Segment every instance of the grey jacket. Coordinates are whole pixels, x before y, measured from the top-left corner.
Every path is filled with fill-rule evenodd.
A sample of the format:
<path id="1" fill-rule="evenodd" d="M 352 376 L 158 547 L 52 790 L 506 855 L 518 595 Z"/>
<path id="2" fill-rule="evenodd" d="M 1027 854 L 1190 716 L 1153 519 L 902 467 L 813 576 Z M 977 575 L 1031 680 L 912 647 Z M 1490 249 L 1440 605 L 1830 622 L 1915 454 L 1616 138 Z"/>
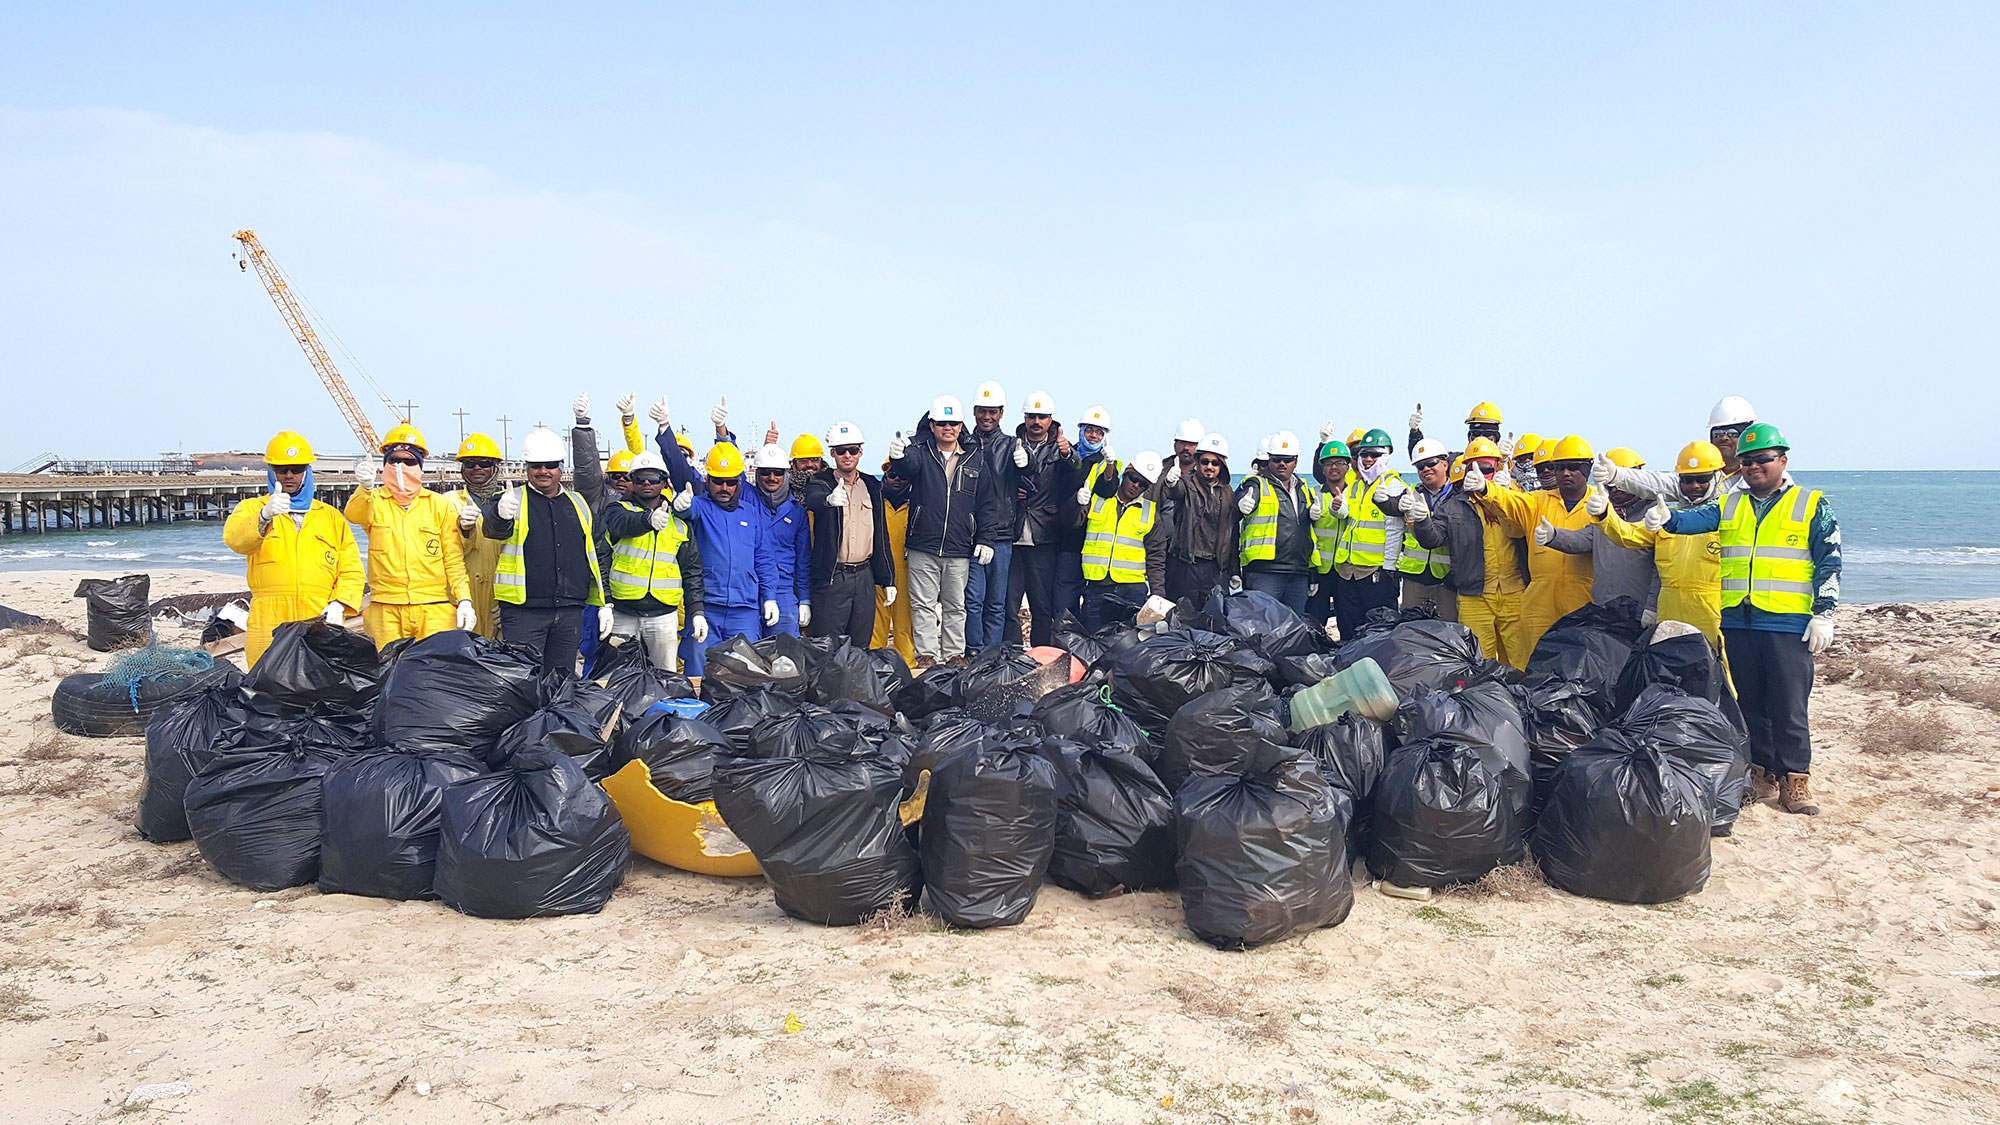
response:
<path id="1" fill-rule="evenodd" d="M 1632 548 L 1619 545 L 1607 537 L 1600 523 L 1594 522 L 1586 529 L 1554 529 L 1549 546 L 1565 553 L 1591 555 L 1593 569 L 1592 602 L 1603 606 L 1618 597 L 1631 597 L 1647 608 L 1657 605 L 1659 578 L 1651 547 Z M 1641 519 L 1649 503 L 1643 499 L 1628 511 L 1621 510 L 1620 515 L 1631 523 Z"/>

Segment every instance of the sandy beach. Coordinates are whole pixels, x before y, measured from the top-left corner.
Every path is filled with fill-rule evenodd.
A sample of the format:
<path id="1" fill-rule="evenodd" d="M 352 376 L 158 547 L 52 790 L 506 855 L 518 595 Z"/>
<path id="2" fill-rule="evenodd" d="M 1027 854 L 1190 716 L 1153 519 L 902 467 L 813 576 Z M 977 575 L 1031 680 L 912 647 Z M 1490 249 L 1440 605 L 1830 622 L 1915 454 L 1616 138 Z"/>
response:
<path id="1" fill-rule="evenodd" d="M 180 1082 L 190 1089 L 148 1107 L 203 1122 L 553 1121 L 1296 1122 L 2000 1121 L 2000 675 L 2000 600 L 1844 609 L 1814 697 L 1816 819 L 1754 806 L 1714 849 L 1714 873 L 1702 894 L 1660 907 L 1615 906 L 1554 891 L 1527 865 L 1421 904 L 1383 898 L 1362 881 L 1345 924 L 1249 953 L 1217 953 L 1185 930 L 1173 892 L 1091 901 L 1050 886 L 1022 927 L 978 933 L 944 931 L 917 917 L 852 929 L 823 929 L 782 917 L 762 881 L 696 877 L 642 859 L 600 915 L 516 923 L 474 920 L 433 904 L 322 895 L 307 887 L 264 896 L 224 883 L 189 844 L 150 846 L 130 826 L 142 779 L 142 740 L 73 738 L 53 731 L 48 701 L 58 678 L 107 663 L 84 646 L 75 573 L 0 574 L 0 604 L 48 616 L 67 630 L 0 634 L 0 1057 L 12 1123 L 75 1122 L 116 1116 L 136 1086 Z M 154 570 L 152 596 L 242 588 L 240 576 Z M 191 644 L 194 631 L 162 626 L 162 641 Z"/>

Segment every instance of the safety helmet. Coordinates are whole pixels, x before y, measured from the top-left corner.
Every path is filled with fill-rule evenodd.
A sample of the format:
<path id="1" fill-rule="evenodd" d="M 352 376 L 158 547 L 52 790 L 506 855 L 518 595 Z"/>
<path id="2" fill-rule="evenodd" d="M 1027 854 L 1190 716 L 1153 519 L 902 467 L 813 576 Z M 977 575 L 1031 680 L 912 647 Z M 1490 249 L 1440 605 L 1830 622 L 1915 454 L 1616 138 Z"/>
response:
<path id="1" fill-rule="evenodd" d="M 825 454 L 825 449 L 818 438 L 808 434 L 802 434 L 796 438 L 791 447 L 790 454 L 791 459 L 824 458 Z"/>
<path id="2" fill-rule="evenodd" d="M 715 444 L 708 452 L 704 460 L 704 470 L 710 478 L 733 478 L 742 476 L 745 467 L 742 455 L 738 447 L 731 442 L 723 441 Z"/>
<path id="3" fill-rule="evenodd" d="M 1321 445 L 1317 451 L 1315 460 L 1317 461 L 1335 457 L 1352 460 L 1352 455 L 1347 444 L 1338 440 L 1328 440 Z"/>
<path id="4" fill-rule="evenodd" d="M 1747 400 L 1739 396 L 1724 396 L 1711 410 L 1708 424 L 1711 429 L 1734 426 L 1747 426 L 1753 424 L 1757 419 L 1755 410 Z"/>
<path id="5" fill-rule="evenodd" d="M 693 452 L 693 443 L 685 431 L 677 430 L 675 434 L 676 443 L 687 455 L 692 456 Z"/>
<path id="6" fill-rule="evenodd" d="M 754 467 L 759 470 L 780 469 L 790 471 L 790 459 L 782 449 L 773 443 L 760 448 L 754 456 Z"/>
<path id="7" fill-rule="evenodd" d="M 1470 450 L 1454 458 L 1449 475 L 1449 480 L 1454 483 L 1462 481 L 1466 472 L 1466 466 L 1472 458 Z"/>
<path id="8" fill-rule="evenodd" d="M 1107 431 L 1112 428 L 1108 412 L 1102 405 L 1094 405 L 1084 412 L 1080 425 L 1089 425 L 1099 427 Z"/>
<path id="9" fill-rule="evenodd" d="M 635 455 L 628 449 L 620 449 L 612 455 L 606 467 L 606 471 L 612 473 L 629 472 L 634 463 Z"/>
<path id="10" fill-rule="evenodd" d="M 1553 461 L 1589 461 L 1594 459 L 1594 452 L 1587 440 L 1575 435 L 1569 435 L 1553 443 L 1546 460 Z"/>
<path id="11" fill-rule="evenodd" d="M 296 431 L 286 430 L 275 435 L 267 445 L 265 460 L 266 465 L 293 465 L 310 464 L 316 457 L 308 440 Z"/>
<path id="12" fill-rule="evenodd" d="M 1545 439 L 1536 447 L 1533 457 L 1533 465 L 1538 466 L 1550 460 L 1557 443 L 1555 438 Z"/>
<path id="13" fill-rule="evenodd" d="M 944 395 L 935 399 L 930 410 L 929 417 L 932 422 L 955 422 L 963 425 L 965 421 L 965 414 L 960 402 L 954 396 Z"/>
<path id="14" fill-rule="evenodd" d="M 629 463 L 629 472 L 634 473 L 649 469 L 665 474 L 667 470 L 664 460 L 658 453 L 650 450 L 639 453 L 632 457 Z"/>
<path id="15" fill-rule="evenodd" d="M 1718 448 L 1705 440 L 1690 443 L 1681 450 L 1676 459 L 1675 468 L 1680 475 L 1706 475 L 1724 468 L 1724 460 Z"/>
<path id="16" fill-rule="evenodd" d="M 1357 454 L 1368 448 L 1378 448 L 1386 453 L 1394 449 L 1395 442 L 1386 431 L 1379 428 L 1374 428 L 1366 431 L 1362 436 L 1358 444 L 1350 441 L 1350 447 L 1354 449 Z"/>
<path id="17" fill-rule="evenodd" d="M 1788 451 L 1789 443 L 1785 437 L 1774 425 L 1759 423 L 1746 428 L 1740 436 L 1737 448 L 1738 455 L 1764 450 Z"/>
<path id="18" fill-rule="evenodd" d="M 1295 434 L 1287 430 L 1281 430 L 1272 436 L 1267 453 L 1268 457 L 1285 456 L 1298 457 L 1301 452 L 1301 443 Z"/>
<path id="19" fill-rule="evenodd" d="M 1514 458 L 1533 457 L 1538 450 L 1544 440 L 1540 435 L 1530 432 L 1522 435 L 1515 443 L 1514 450 Z"/>
<path id="20" fill-rule="evenodd" d="M 1498 425 L 1503 421 L 1500 409 L 1491 400 L 1480 403 L 1473 408 L 1465 421 L 1467 425 L 1478 423 L 1486 423 Z"/>
<path id="21" fill-rule="evenodd" d="M 1129 464 L 1130 468 L 1137 472 L 1150 483 L 1156 483 L 1160 478 L 1162 467 L 1162 458 L 1154 451 L 1142 451 L 1134 456 Z"/>
<path id="22" fill-rule="evenodd" d="M 551 430 L 538 426 L 525 437 L 523 447 L 523 461 L 534 463 L 562 462 L 565 458 L 566 452 L 562 439 Z"/>
<path id="23" fill-rule="evenodd" d="M 864 441 L 862 433 L 858 426 L 850 421 L 842 420 L 830 427 L 825 436 L 825 444 L 828 448 L 844 445 L 861 445 Z"/>
<path id="24" fill-rule="evenodd" d="M 428 456 L 427 442 L 421 432 L 408 422 L 402 422 L 393 427 L 383 436 L 378 452 L 386 453 L 391 446 L 401 444 L 413 446 L 421 453 Z"/>
<path id="25" fill-rule="evenodd" d="M 502 451 L 489 435 L 481 433 L 474 433 L 466 436 L 458 448 L 456 455 L 458 459 L 477 458 L 502 459 Z"/>
<path id="26" fill-rule="evenodd" d="M 1615 465 L 1621 468 L 1636 469 L 1644 467 L 1644 458 L 1635 451 L 1627 447 L 1615 447 L 1606 451 L 1603 455 Z"/>
<path id="27" fill-rule="evenodd" d="M 1052 396 L 1044 390 L 1037 390 L 1032 392 L 1023 408 L 1023 414 L 1037 414 L 1053 416 L 1056 408 Z"/>
<path id="28" fill-rule="evenodd" d="M 1487 437 L 1479 437 L 1469 441 L 1462 457 L 1468 460 L 1482 458 L 1492 459 L 1497 462 L 1503 459 L 1499 445 Z M 1412 459 L 1421 459 L 1419 456 Z M 1424 443 L 1420 443 L 1420 449 Z"/>
<path id="29" fill-rule="evenodd" d="M 1175 431 L 1172 440 L 1179 442 L 1199 443 L 1207 432 L 1198 419 L 1190 418 L 1182 421 Z"/>
<path id="30" fill-rule="evenodd" d="M 1006 404 L 1004 389 L 996 382 L 988 381 L 979 385 L 975 392 L 973 403 L 974 407 L 983 407 L 1004 408 Z"/>
<path id="31" fill-rule="evenodd" d="M 1345 442 L 1351 449 L 1359 445 L 1368 432 L 1365 428 L 1356 428 L 1350 432 Z"/>
<path id="32" fill-rule="evenodd" d="M 1272 435 L 1264 435 L 1259 441 L 1254 461 L 1263 461 L 1268 457 L 1272 441 Z"/>
<path id="33" fill-rule="evenodd" d="M 1449 457 L 1451 452 L 1439 441 L 1427 438 L 1419 442 L 1412 451 L 1411 458 L 1412 464 L 1419 464 L 1430 459 Z"/>
<path id="34" fill-rule="evenodd" d="M 1226 460 L 1229 455 L 1229 446 L 1224 436 L 1218 433 L 1209 433 L 1204 436 L 1198 444 L 1196 451 L 1212 453 Z"/>

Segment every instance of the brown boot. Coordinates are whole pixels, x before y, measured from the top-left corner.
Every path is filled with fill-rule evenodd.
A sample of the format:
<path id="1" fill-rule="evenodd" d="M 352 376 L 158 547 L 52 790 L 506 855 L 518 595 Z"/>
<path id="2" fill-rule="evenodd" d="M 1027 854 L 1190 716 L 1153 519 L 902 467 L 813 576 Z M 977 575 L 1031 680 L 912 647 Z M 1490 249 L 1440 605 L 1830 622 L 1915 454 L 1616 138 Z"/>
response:
<path id="1" fill-rule="evenodd" d="M 1812 816 L 1818 815 L 1820 810 L 1812 801 L 1809 789 L 1809 774 L 1801 773 L 1784 774 L 1779 782 L 1781 805 L 1787 812 Z"/>
<path id="2" fill-rule="evenodd" d="M 1779 798 L 1779 788 L 1776 777 L 1759 766 L 1753 765 L 1750 772 L 1755 800 L 1760 802 Z"/>

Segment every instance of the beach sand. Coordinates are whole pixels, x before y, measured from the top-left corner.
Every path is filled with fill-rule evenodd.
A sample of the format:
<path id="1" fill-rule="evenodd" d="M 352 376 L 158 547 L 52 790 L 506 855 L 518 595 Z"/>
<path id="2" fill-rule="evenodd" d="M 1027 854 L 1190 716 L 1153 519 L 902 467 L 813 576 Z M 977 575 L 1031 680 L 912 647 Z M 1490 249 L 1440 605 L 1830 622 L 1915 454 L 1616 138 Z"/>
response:
<path id="1" fill-rule="evenodd" d="M 1999 1119 L 2000 881 L 2000 601 L 1845 608 L 1815 696 L 1817 819 L 1754 806 L 1714 849 L 1714 874 L 1700 895 L 1656 908 L 1613 905 L 1558 893 L 1524 865 L 1424 904 L 1382 898 L 1363 881 L 1344 925 L 1247 953 L 1218 953 L 1187 933 L 1172 892 L 1090 901 L 1051 886 L 1021 927 L 980 933 L 943 932 L 916 918 L 852 929 L 823 929 L 782 917 L 762 881 L 701 878 L 642 860 L 598 916 L 517 922 L 473 920 L 434 904 L 238 889 L 210 872 L 191 844 L 149 846 L 130 827 L 143 771 L 140 739 L 88 740 L 53 733 L 48 698 L 60 675 L 106 664 L 74 637 L 0 633 L 0 1055 L 10 1122 L 68 1122 L 115 1116 L 135 1086 L 184 1081 L 192 1090 L 150 1104 L 196 1121 L 931 1121 L 1007 1125 L 1030 1122 L 1635 1121 L 1958 1121 Z M 73 573 L 0 574 L 0 603 L 83 628 Z M 240 577 L 159 570 L 152 595 L 242 588 Z"/>

